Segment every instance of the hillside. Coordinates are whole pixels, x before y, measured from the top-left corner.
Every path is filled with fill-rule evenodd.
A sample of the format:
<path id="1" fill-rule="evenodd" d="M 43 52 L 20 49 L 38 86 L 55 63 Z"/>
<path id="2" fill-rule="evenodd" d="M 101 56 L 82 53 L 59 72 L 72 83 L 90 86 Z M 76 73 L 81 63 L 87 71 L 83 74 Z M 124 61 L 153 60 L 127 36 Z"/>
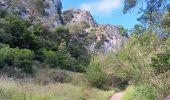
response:
<path id="1" fill-rule="evenodd" d="M 139 9 L 141 16 L 138 20 L 142 24 L 137 24 L 130 30 L 125 29 L 122 25 L 98 24 L 97 22 L 89 11 L 78 9 L 69 9 L 64 11 L 62 10 L 63 6 L 62 1 L 58 0 L 0 0 L 0 99 L 5 100 L 107 100 L 111 99 L 134 100 L 168 100 L 170 93 L 170 29 L 169 25 L 170 19 L 170 9 L 169 2 L 162 0 L 153 1 L 153 0 L 144 1 L 147 8 Z M 129 1 L 125 0 L 124 5 L 123 13 L 126 13 L 136 6 L 139 2 L 136 0 Z M 117 2 L 109 0 L 105 3 L 112 2 Z M 93 6 L 97 6 L 97 3 L 92 4 Z M 108 6 L 104 5 L 102 10 Z M 120 19 L 112 19 L 115 20 L 122 20 Z"/>

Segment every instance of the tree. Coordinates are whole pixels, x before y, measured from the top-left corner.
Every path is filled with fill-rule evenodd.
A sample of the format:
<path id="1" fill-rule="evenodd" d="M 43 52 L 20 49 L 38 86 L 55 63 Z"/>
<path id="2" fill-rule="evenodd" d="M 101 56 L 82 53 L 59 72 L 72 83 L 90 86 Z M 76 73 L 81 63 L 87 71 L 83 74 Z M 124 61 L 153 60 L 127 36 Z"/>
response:
<path id="1" fill-rule="evenodd" d="M 163 21 L 162 19 L 161 25 L 166 31 L 166 32 L 170 33 L 170 5 L 167 6 L 167 11 L 165 15 L 163 17 Z"/>
<path id="2" fill-rule="evenodd" d="M 21 20 L 22 19 L 14 18 L 10 18 L 6 20 L 9 24 L 8 29 L 5 30 L 7 34 L 10 34 L 13 38 L 9 44 L 12 48 L 13 47 L 26 48 L 29 49 L 34 50 L 40 48 L 40 43 L 38 38 L 32 31 L 28 29 L 29 25 L 30 25 L 29 22 Z"/>
<path id="3" fill-rule="evenodd" d="M 136 6 L 137 2 L 137 0 L 125 0 L 124 2 L 124 6 L 123 13 L 126 14 L 127 12 L 128 11 L 132 9 L 132 8 Z"/>
<path id="4" fill-rule="evenodd" d="M 55 68 L 68 69 L 72 69 L 69 67 L 72 67 L 72 63 L 73 63 L 71 60 L 71 58 L 69 54 L 66 54 L 60 51 L 56 52 L 52 51 L 46 51 L 45 49 L 44 53 L 44 57 L 45 61 L 44 60 L 45 63 L 50 65 L 50 67 Z"/>
<path id="5" fill-rule="evenodd" d="M 18 68 L 16 69 L 21 69 L 21 71 L 28 73 L 32 73 L 32 66 L 34 57 L 34 53 L 31 51 L 27 49 L 21 49 L 15 48 L 3 47 L 5 48 L 1 48 L 0 51 L 0 57 L 1 55 L 0 62 L 0 68 L 2 68 L 8 66 L 14 68 L 12 69 Z"/>
<path id="6" fill-rule="evenodd" d="M 87 67 L 86 72 L 86 77 L 92 86 L 99 88 L 104 88 L 104 84 L 106 83 L 107 77 L 107 76 L 102 70 L 100 62 L 99 62 L 96 60 L 91 60 L 90 65 Z"/>
<path id="7" fill-rule="evenodd" d="M 61 14 L 62 7 L 62 3 L 60 2 L 58 2 L 57 6 L 57 10 L 58 14 Z"/>
<path id="8" fill-rule="evenodd" d="M 158 24 L 163 13 L 161 12 L 164 12 L 164 9 L 168 3 L 168 0 L 143 0 L 145 1 L 141 0 L 125 0 L 124 3 L 124 8 L 123 12 L 125 15 L 128 11 L 137 6 L 137 4 L 142 3 L 139 12 L 142 13 L 141 17 L 138 18 L 138 19 L 141 23 L 149 25 L 153 25 L 154 23 L 154 25 Z M 146 4 L 146 6 L 144 9 L 144 5 Z"/>
<path id="9" fill-rule="evenodd" d="M 138 24 L 137 25 L 136 24 L 132 30 L 131 29 L 132 33 L 132 34 L 139 35 L 141 35 L 144 31 L 144 27 L 142 25 Z"/>
<path id="10" fill-rule="evenodd" d="M 156 55 L 156 57 L 152 57 L 151 61 L 152 60 L 151 68 L 152 67 L 155 71 L 157 73 L 163 73 L 169 70 L 170 70 L 170 51 L 166 51 L 165 53 L 161 53 Z"/>
<path id="11" fill-rule="evenodd" d="M 128 37 L 128 33 L 126 29 L 121 25 L 120 25 L 118 26 L 117 26 L 122 36 Z"/>

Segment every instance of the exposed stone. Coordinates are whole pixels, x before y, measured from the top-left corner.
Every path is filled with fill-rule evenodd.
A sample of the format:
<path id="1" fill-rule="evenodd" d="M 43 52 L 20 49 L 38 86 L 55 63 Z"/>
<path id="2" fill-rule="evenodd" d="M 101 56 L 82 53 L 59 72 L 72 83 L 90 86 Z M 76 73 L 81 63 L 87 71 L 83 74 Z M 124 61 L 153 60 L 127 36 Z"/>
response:
<path id="1" fill-rule="evenodd" d="M 15 5 L 11 6 L 9 6 L 8 2 L 4 0 L 1 0 L 0 3 L 0 8 L 5 8 L 5 10 L 8 6 L 9 7 L 8 10 L 12 12 L 18 13 L 23 19 L 29 19 L 33 20 L 34 23 L 39 22 L 51 24 L 51 26 L 56 26 L 64 24 L 62 23 L 62 19 L 60 15 L 61 11 L 60 13 L 62 6 L 62 4 L 60 0 L 41 0 L 37 1 L 29 0 L 16 0 Z"/>
<path id="2" fill-rule="evenodd" d="M 59 13 L 58 10 L 58 8 L 62 9 L 61 8 L 57 6 L 61 6 L 62 7 L 61 1 L 59 0 L 44 0 L 45 3 L 49 5 L 49 7 L 44 9 L 46 10 L 45 11 L 51 16 L 55 15 L 55 14 Z"/>
<path id="3" fill-rule="evenodd" d="M 91 38 L 90 43 L 84 46 L 85 47 L 91 52 L 100 52 L 105 53 L 110 51 L 115 52 L 119 50 L 120 50 L 124 43 L 125 39 L 120 33 L 119 28 L 115 26 L 111 25 L 98 25 L 94 18 L 92 16 L 89 11 L 82 10 L 78 9 L 72 9 L 64 11 L 63 13 L 61 12 L 62 4 L 60 0 L 41 0 L 37 3 L 40 4 L 41 2 L 41 6 L 36 4 L 33 0 L 16 0 L 17 2 L 16 6 L 13 8 L 14 7 L 9 7 L 9 10 L 12 12 L 16 12 L 20 14 L 23 19 L 28 19 L 33 18 L 34 22 L 40 22 L 50 27 L 50 29 L 55 29 L 56 27 L 64 24 L 65 25 L 72 26 L 72 32 L 77 34 L 86 33 L 91 33 L 92 38 L 89 35 L 88 38 Z M 87 37 L 78 36 L 74 35 L 75 39 L 77 38 L 78 43 L 79 42 L 85 42 Z M 1 0 L 0 3 L 0 8 L 8 8 L 8 4 L 5 0 Z M 44 14 L 44 12 L 46 13 L 48 14 Z M 87 23 L 88 25 L 84 24 Z M 77 23 L 78 27 L 76 25 Z"/>
<path id="4" fill-rule="evenodd" d="M 64 23 L 68 25 L 68 24 L 72 24 L 79 23 L 83 21 L 88 23 L 91 27 L 93 27 L 97 26 L 97 24 L 93 17 L 92 16 L 89 11 L 82 10 L 78 9 L 69 9 L 71 10 L 67 10 L 63 12 L 63 19 Z"/>
<path id="5" fill-rule="evenodd" d="M 121 36 L 119 29 L 115 26 L 107 24 L 108 25 L 98 25 L 98 27 L 93 28 L 89 31 L 92 33 L 96 34 L 97 38 L 97 40 L 92 43 L 93 44 L 89 46 L 90 50 L 94 52 L 95 51 L 99 52 L 106 53 L 110 51 L 115 52 L 121 49 L 121 48 L 124 44 L 125 40 L 125 37 Z"/>

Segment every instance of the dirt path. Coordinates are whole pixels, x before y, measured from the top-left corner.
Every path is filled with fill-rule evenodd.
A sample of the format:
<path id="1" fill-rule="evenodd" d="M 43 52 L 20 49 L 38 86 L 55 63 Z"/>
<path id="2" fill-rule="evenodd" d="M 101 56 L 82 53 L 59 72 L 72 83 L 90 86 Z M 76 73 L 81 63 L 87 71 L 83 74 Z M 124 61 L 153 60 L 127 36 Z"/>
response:
<path id="1" fill-rule="evenodd" d="M 123 96 L 123 92 L 117 92 L 119 93 L 115 93 L 110 100 L 121 100 L 121 99 Z"/>

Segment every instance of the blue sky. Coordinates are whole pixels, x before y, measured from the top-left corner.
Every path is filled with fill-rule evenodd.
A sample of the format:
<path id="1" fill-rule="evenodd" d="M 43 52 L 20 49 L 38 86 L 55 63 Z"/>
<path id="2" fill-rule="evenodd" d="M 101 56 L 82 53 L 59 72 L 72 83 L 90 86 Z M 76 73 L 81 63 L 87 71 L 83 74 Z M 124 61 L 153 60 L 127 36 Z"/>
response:
<path id="1" fill-rule="evenodd" d="M 135 24 L 139 23 L 136 19 L 141 15 L 137 14 L 137 12 L 136 10 L 132 10 L 131 13 L 124 14 L 122 13 L 123 7 L 123 0 L 62 0 L 63 6 L 63 10 L 65 10 L 71 8 L 78 8 L 83 10 L 87 10 L 90 11 L 93 16 L 98 23 L 103 24 L 121 25 L 122 25 L 127 29 L 132 29 Z"/>

